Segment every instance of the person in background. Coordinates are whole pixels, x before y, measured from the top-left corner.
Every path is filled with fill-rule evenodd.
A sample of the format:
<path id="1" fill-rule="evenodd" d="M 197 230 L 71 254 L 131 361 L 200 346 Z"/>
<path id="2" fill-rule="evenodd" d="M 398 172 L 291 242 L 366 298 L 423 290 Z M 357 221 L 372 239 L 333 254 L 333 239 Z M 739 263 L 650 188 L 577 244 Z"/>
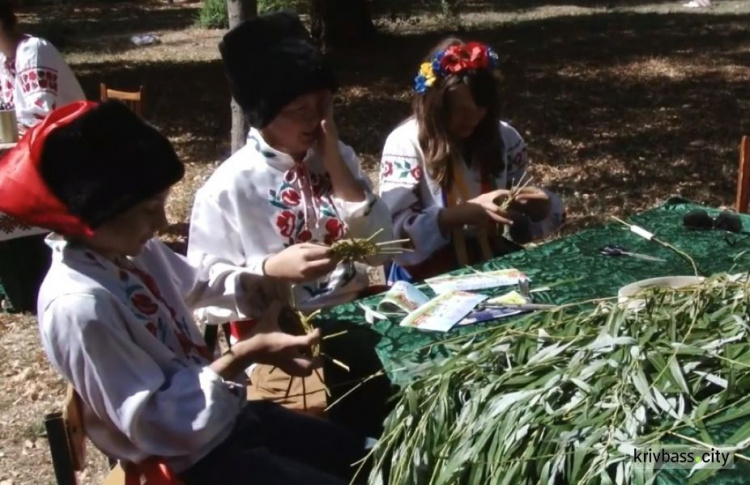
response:
<path id="1" fill-rule="evenodd" d="M 337 87 L 337 80 L 319 51 L 315 48 L 299 18 L 294 14 L 284 12 L 256 17 L 243 23 L 225 35 L 220 48 L 233 97 L 242 109 L 251 128 L 246 145 L 218 167 L 196 196 L 190 223 L 188 258 L 195 265 L 206 269 L 212 279 L 220 280 L 242 270 L 266 277 L 269 295 L 305 313 L 354 300 L 368 290 L 369 282 L 366 266 L 338 260 L 330 254 L 330 246 L 346 237 L 368 238 L 377 233 L 376 241 L 392 239 L 391 217 L 387 207 L 372 191 L 354 150 L 341 142 L 333 115 L 332 96 Z M 292 408 L 322 411 L 326 402 L 324 388 L 315 374 L 306 383 L 299 379 L 291 380 L 281 369 L 259 366 L 251 374 L 253 396 L 279 401 Z M 228 321 L 222 308 L 207 308 L 202 317 L 210 324 Z M 241 339 L 253 324 L 251 320 L 233 324 L 235 336 Z M 382 264 L 384 259 L 373 258 L 369 264 Z"/>
<path id="2" fill-rule="evenodd" d="M 9 0 L 0 0 L 0 103 L 7 109 L 15 109 L 20 136 L 41 121 L 55 108 L 86 99 L 85 95 L 77 79 L 57 49 L 46 40 L 20 32 L 16 16 Z"/>
<path id="3" fill-rule="evenodd" d="M 227 484 L 348 484 L 357 469 L 351 465 L 365 456 L 369 439 L 328 422 L 295 413 L 271 402 L 247 402 L 243 370 L 252 362 L 270 364 L 296 376 L 308 376 L 320 362 L 312 356 L 311 346 L 320 342 L 320 331 L 297 337 L 278 330 L 279 304 L 268 306 L 253 333 L 219 357 L 209 351 L 190 312 L 196 305 L 213 304 L 232 309 L 240 319 L 260 277 L 244 270 L 220 282 L 212 282 L 153 236 L 166 225 L 165 204 L 170 188 L 184 176 L 184 167 L 167 138 L 116 100 L 103 103 L 76 102 L 54 111 L 10 152 L 0 167 L 0 209 L 18 219 L 54 231 L 47 241 L 54 250 L 53 262 L 40 291 L 37 313 L 44 351 L 55 368 L 71 383 L 80 397 L 85 433 L 102 452 L 124 463 L 125 470 L 137 469 L 151 483 L 168 483 L 151 474 L 166 469 L 184 485 Z"/>
<path id="4" fill-rule="evenodd" d="M 380 169 L 380 196 L 390 209 L 397 238 L 411 238 L 416 250 L 395 257 L 390 269 L 389 282 L 420 280 L 498 256 L 534 239 L 548 235 L 563 223 L 564 215 L 562 201 L 549 191 L 532 186 L 525 187 L 506 211 L 501 208 L 513 185 L 528 179 L 528 160 L 526 143 L 514 128 L 499 118 L 500 94 L 496 74 L 498 57 L 488 45 L 448 38 L 435 47 L 421 65 L 415 84 L 413 114 L 388 136 L 383 150 Z M 503 226 L 509 226 L 511 238 L 506 238 Z"/>
<path id="5" fill-rule="evenodd" d="M 0 0 L 0 110 L 15 110 L 18 134 L 22 135 L 31 127 L 37 124 L 56 107 L 78 100 L 84 100 L 85 96 L 76 78 L 55 47 L 45 40 L 27 35 L 19 31 L 16 16 L 9 0 Z M 51 254 L 44 241 L 48 231 L 21 223 L 7 214 L 0 213 L 0 277 L 7 301 L 3 301 L 3 307 L 19 311 L 32 311 L 34 306 L 41 282 L 49 266 Z"/>

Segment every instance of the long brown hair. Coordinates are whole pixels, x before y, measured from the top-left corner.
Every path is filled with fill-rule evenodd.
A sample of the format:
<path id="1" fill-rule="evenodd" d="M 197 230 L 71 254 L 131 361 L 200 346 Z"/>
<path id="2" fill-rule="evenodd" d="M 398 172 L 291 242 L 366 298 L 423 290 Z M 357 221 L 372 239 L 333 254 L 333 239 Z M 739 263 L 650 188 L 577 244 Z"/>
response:
<path id="1" fill-rule="evenodd" d="M 419 127 L 418 141 L 424 154 L 425 167 L 429 175 L 444 189 L 450 189 L 453 181 L 453 163 L 463 160 L 470 166 L 476 162 L 489 175 L 496 176 L 503 167 L 502 153 L 503 148 L 499 130 L 500 108 L 500 96 L 498 82 L 491 71 L 483 69 L 468 71 L 437 78 L 434 84 L 422 94 L 417 94 L 413 101 L 413 112 Z M 469 137 L 461 143 L 452 139 L 447 130 L 447 122 L 450 111 L 447 94 L 449 90 L 460 84 L 468 85 L 475 105 L 487 108 L 486 114 Z M 430 53 L 424 62 L 430 62 L 435 55 L 454 45 L 465 45 L 461 39 L 451 37 L 440 42 Z"/>

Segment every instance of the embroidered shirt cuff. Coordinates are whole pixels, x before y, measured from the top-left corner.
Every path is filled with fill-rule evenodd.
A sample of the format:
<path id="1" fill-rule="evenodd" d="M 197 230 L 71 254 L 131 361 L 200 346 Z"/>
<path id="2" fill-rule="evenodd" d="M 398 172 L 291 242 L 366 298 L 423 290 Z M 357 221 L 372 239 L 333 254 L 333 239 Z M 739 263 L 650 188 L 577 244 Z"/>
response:
<path id="1" fill-rule="evenodd" d="M 394 258 L 401 264 L 407 265 L 414 265 L 422 262 L 429 258 L 435 252 L 450 242 L 450 236 L 444 235 L 440 229 L 438 222 L 440 212 L 443 207 L 433 206 L 423 210 L 417 214 L 412 214 L 408 215 L 402 225 L 402 233 L 405 232 L 413 241 L 415 248 L 414 252 L 406 252 Z"/>

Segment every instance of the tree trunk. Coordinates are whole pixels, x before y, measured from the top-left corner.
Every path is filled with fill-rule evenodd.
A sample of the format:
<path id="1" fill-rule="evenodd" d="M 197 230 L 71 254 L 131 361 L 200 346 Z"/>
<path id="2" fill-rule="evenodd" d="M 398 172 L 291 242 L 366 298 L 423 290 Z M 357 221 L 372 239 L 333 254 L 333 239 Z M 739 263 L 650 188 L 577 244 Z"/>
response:
<path id="1" fill-rule="evenodd" d="M 231 127 L 231 148 L 233 153 L 242 148 L 245 144 L 247 136 L 248 128 L 244 115 L 239 105 L 232 98 L 231 103 L 232 124 Z M 229 24 L 229 28 L 232 29 L 243 21 L 257 15 L 257 0 L 227 0 L 227 7 Z"/>
<path id="2" fill-rule="evenodd" d="M 351 45 L 372 38 L 376 32 L 367 0 L 311 0 L 311 21 L 312 25 L 311 32 L 314 37 L 325 49 Z"/>

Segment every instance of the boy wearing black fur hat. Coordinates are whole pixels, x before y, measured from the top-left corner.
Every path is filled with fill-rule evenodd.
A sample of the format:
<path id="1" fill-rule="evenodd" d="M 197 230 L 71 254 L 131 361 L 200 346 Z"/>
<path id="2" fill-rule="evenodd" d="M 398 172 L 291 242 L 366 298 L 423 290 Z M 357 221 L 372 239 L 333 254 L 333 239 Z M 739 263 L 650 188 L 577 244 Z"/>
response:
<path id="1" fill-rule="evenodd" d="M 332 95 L 337 88 L 335 76 L 318 50 L 314 47 L 298 17 L 287 12 L 252 18 L 226 34 L 220 46 L 232 93 L 251 126 L 247 145 L 222 164 L 197 194 L 191 220 L 188 253 L 191 262 L 206 269 L 212 278 L 222 278 L 237 271 L 248 271 L 268 277 L 268 283 L 287 288 L 279 298 L 305 312 L 350 301 L 356 298 L 369 284 L 366 268 L 332 258 L 327 247 L 345 237 L 368 238 L 380 230 L 377 240 L 392 239 L 391 219 L 387 208 L 374 194 L 353 150 L 340 142 L 332 108 Z M 289 388 L 289 377 L 257 368 L 252 378 L 254 389 L 263 389 L 259 397 L 283 398 Z M 225 312 L 218 308 L 207 308 L 203 315 L 208 322 L 217 323 L 228 320 Z M 304 387 L 326 401 L 320 382 L 310 382 Z M 314 400 L 308 397 L 285 402 L 292 408 Z M 242 326 L 234 324 L 235 336 L 239 337 L 252 322 L 243 322 Z M 383 264 L 383 259 L 373 259 L 370 264 Z M 290 395 L 299 395 L 302 390 L 293 389 Z"/>
<path id="2" fill-rule="evenodd" d="M 242 372 L 251 360 L 277 366 L 294 375 L 307 376 L 318 363 L 309 357 L 311 345 L 319 341 L 319 333 L 296 337 L 277 330 L 278 304 L 269 308 L 253 335 L 216 360 L 209 353 L 190 313 L 193 306 L 206 304 L 232 308 L 236 318 L 242 318 L 245 303 L 257 276 L 244 272 L 211 284 L 182 258 L 152 236 L 166 224 L 164 202 L 170 187 L 182 178 L 184 169 L 168 140 L 118 102 L 96 103 L 78 102 L 54 111 L 36 127 L 0 162 L 0 209 L 27 223 L 55 231 L 48 239 L 54 251 L 53 262 L 39 294 L 38 315 L 43 346 L 51 362 L 75 388 L 82 402 L 85 433 L 100 450 L 126 464 L 125 470 L 148 475 L 149 483 L 179 483 L 154 474 L 169 470 L 185 485 L 249 483 L 264 484 L 346 484 L 352 473 L 350 465 L 364 455 L 365 440 L 329 423 L 299 415 L 272 403 L 247 403 Z M 288 439 L 293 433 L 305 436 L 305 447 L 296 439 Z"/>

